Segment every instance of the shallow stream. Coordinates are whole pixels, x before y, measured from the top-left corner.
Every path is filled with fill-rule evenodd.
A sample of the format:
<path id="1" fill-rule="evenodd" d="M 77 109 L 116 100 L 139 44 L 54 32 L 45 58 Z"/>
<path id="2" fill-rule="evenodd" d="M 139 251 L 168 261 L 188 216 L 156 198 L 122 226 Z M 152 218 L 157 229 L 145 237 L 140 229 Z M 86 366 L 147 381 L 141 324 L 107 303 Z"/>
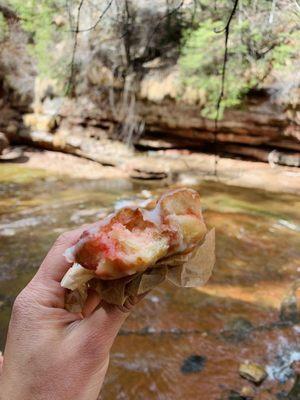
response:
<path id="1" fill-rule="evenodd" d="M 121 399 L 147 400 L 154 399 L 201 399 L 206 400 L 243 399 L 237 394 L 250 389 L 255 399 L 285 399 L 293 383 L 292 363 L 300 359 L 300 197 L 203 182 L 197 189 L 201 195 L 207 225 L 217 227 L 217 264 L 209 284 L 203 288 L 184 290 L 165 284 L 154 290 L 134 311 L 123 328 L 113 348 L 110 366 L 102 396 L 102 400 Z M 4 348 L 6 332 L 12 303 L 17 294 L 31 278 L 55 238 L 63 231 L 81 224 L 90 222 L 120 202 L 154 195 L 162 190 L 147 187 L 120 180 L 90 180 L 63 178 L 43 171 L 13 164 L 1 164 L 0 172 L 0 350 Z M 238 375 L 239 364 L 247 360 L 258 363 L 266 368 L 269 377 L 259 386 L 253 385 Z"/>

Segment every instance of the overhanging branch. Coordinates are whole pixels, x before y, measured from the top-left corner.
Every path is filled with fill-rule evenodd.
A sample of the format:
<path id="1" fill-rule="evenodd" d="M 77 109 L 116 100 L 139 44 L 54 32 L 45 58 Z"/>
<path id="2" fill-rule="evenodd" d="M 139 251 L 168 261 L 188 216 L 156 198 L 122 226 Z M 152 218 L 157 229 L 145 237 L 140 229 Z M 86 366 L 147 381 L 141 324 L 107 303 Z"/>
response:
<path id="1" fill-rule="evenodd" d="M 225 33 L 224 40 L 224 52 L 222 69 L 221 82 L 221 88 L 219 96 L 217 102 L 216 106 L 215 129 L 214 136 L 215 154 L 214 175 L 217 176 L 217 167 L 218 163 L 217 152 L 217 133 L 220 110 L 221 103 L 224 97 L 225 87 L 226 69 L 228 57 L 228 43 L 231 23 L 234 16 L 236 12 L 238 6 L 239 0 L 235 0 L 234 4 L 229 17 L 225 26 L 222 30 L 217 31 L 216 33 Z"/>
<path id="2" fill-rule="evenodd" d="M 75 63 L 76 53 L 78 45 L 78 34 L 82 32 L 86 32 L 94 30 L 98 25 L 107 12 L 111 6 L 114 0 L 109 0 L 109 2 L 103 11 L 94 24 L 90 27 L 84 30 L 80 30 L 80 21 L 81 11 L 85 0 L 80 0 L 77 10 L 75 24 L 75 29 L 71 28 L 71 32 L 74 33 L 74 40 L 70 65 L 70 73 L 68 81 L 66 90 L 66 94 L 70 96 L 74 95 L 75 84 L 76 68 Z M 67 2 L 67 8 L 69 11 L 69 15 L 70 25 L 72 20 L 69 2 Z"/>
<path id="3" fill-rule="evenodd" d="M 67 95 L 71 95 L 74 94 L 74 90 L 75 70 L 75 60 L 76 52 L 78 44 L 78 37 L 80 21 L 80 15 L 84 0 L 80 0 L 80 2 L 77 9 L 76 24 L 75 30 L 74 33 L 74 41 L 70 66 L 70 75 L 66 91 Z"/>
<path id="4" fill-rule="evenodd" d="M 239 1 L 240 0 L 235 0 L 231 13 L 225 26 L 222 30 L 217 31 L 216 33 L 225 33 L 224 40 L 224 52 L 222 69 L 221 82 L 221 88 L 217 103 L 217 112 L 215 121 L 217 122 L 219 118 L 220 107 L 224 96 L 225 87 L 226 69 L 228 57 L 228 42 L 230 31 L 230 26 L 233 18 L 236 12 Z"/>

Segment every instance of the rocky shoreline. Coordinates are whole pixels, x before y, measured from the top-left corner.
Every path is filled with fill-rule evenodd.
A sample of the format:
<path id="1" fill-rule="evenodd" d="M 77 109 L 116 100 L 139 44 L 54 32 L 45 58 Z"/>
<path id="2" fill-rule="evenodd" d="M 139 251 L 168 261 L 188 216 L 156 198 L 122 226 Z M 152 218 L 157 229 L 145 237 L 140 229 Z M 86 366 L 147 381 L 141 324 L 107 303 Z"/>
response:
<path id="1" fill-rule="evenodd" d="M 141 153 L 135 152 L 129 149 L 126 156 L 124 147 L 122 156 L 118 155 L 118 149 L 113 147 L 115 142 L 111 142 L 107 149 L 107 154 L 102 148 L 102 156 L 113 161 L 113 153 L 117 156 L 119 162 L 114 165 L 106 165 L 70 154 L 54 151 L 35 149 L 28 147 L 22 149 L 23 156 L 13 162 L 22 162 L 24 167 L 46 169 L 57 174 L 78 178 L 95 179 L 111 179 L 130 180 L 144 185 L 165 186 L 172 184 L 196 185 L 204 181 L 217 181 L 229 185 L 267 190 L 268 191 L 300 194 L 300 172 L 298 168 L 275 166 L 264 163 L 217 157 L 207 154 L 176 150 L 162 150 L 153 152 Z"/>

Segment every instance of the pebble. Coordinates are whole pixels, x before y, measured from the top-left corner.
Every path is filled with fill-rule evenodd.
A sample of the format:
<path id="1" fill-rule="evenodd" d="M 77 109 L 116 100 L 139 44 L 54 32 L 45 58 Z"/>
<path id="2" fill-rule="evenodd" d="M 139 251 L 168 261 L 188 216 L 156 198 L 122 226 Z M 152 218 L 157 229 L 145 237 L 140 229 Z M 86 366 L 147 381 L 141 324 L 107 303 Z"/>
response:
<path id="1" fill-rule="evenodd" d="M 145 199 L 150 199 L 152 196 L 151 192 L 148 190 L 143 190 L 142 189 L 141 194 Z"/>
<path id="2" fill-rule="evenodd" d="M 249 386 L 245 386 L 241 389 L 240 393 L 242 397 L 250 398 L 254 398 L 254 397 L 256 393 L 255 389 L 253 387 Z"/>
<path id="3" fill-rule="evenodd" d="M 248 380 L 258 384 L 262 382 L 267 376 L 267 374 L 264 367 L 258 364 L 247 362 L 241 364 L 239 368 L 239 372 L 240 376 Z"/>
<path id="4" fill-rule="evenodd" d="M 255 389 L 249 386 L 245 386 L 239 391 L 231 390 L 227 398 L 227 400 L 250 400 L 255 399 L 255 395 L 256 395 Z"/>
<path id="5" fill-rule="evenodd" d="M 247 397 L 242 396 L 239 392 L 232 390 L 231 390 L 228 397 L 227 396 L 227 400 L 251 400 Z"/>

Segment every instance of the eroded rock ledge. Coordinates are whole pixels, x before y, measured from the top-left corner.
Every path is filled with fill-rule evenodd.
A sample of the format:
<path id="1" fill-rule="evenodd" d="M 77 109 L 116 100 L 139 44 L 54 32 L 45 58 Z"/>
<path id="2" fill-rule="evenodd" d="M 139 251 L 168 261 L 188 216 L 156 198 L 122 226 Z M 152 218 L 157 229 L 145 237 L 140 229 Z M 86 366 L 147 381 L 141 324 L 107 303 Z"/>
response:
<path id="1" fill-rule="evenodd" d="M 14 144 L 24 142 L 48 149 L 63 151 L 83 156 L 102 163 L 114 165 L 118 163 L 118 157 L 130 151 L 118 142 L 112 145 L 111 140 L 130 141 L 140 150 L 182 149 L 233 156 L 295 167 L 300 166 L 300 128 L 298 122 L 300 111 L 287 112 L 269 102 L 267 97 L 249 97 L 248 102 L 241 110 L 231 110 L 225 113 L 224 119 L 218 123 L 218 129 L 216 133 L 214 122 L 200 117 L 199 107 L 168 99 L 156 103 L 140 98 L 136 101 L 134 121 L 127 121 L 128 126 L 122 124 L 126 118 L 126 111 L 117 112 L 121 108 L 120 101 L 112 108 L 107 95 L 94 89 L 90 93 L 89 97 L 85 96 L 72 100 L 56 98 L 51 99 L 47 97 L 34 106 L 33 111 L 23 115 L 18 114 L 16 107 L 3 107 L 1 114 L 1 129 Z M 144 123 L 144 131 L 141 136 L 132 131 L 132 137 L 126 137 L 132 126 L 130 124 Z M 112 148 L 112 152 L 107 151 L 108 146 Z"/>

